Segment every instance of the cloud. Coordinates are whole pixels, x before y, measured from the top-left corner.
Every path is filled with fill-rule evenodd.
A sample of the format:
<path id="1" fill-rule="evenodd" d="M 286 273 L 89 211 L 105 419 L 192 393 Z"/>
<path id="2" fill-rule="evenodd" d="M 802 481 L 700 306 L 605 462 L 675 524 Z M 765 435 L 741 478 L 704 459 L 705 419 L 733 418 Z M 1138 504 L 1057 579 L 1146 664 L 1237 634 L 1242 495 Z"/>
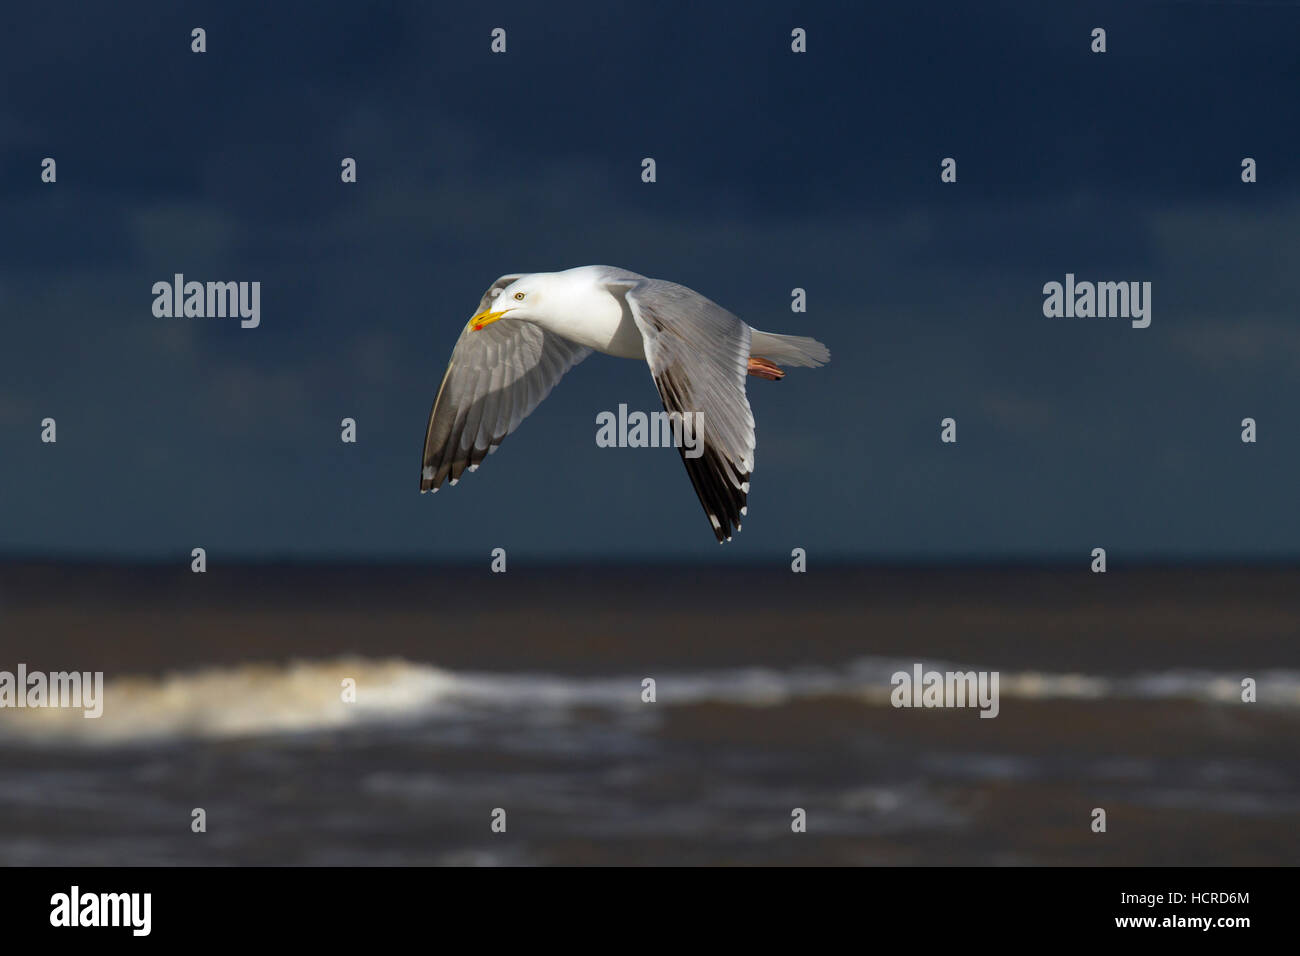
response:
<path id="1" fill-rule="evenodd" d="M 1030 399 L 1004 392 L 986 394 L 981 400 L 981 407 L 985 414 L 998 426 L 1008 431 L 1020 433 L 1031 433 L 1040 431 L 1050 425 L 1055 417 L 1055 411 L 1050 404 L 1041 400 Z"/>
<path id="2" fill-rule="evenodd" d="M 1300 372 L 1300 327 L 1295 316 L 1268 315 L 1262 316 L 1233 317 L 1227 320 L 1221 317 L 1191 319 L 1172 333 L 1173 340 L 1181 350 L 1206 366 L 1221 372 L 1288 373 Z"/>

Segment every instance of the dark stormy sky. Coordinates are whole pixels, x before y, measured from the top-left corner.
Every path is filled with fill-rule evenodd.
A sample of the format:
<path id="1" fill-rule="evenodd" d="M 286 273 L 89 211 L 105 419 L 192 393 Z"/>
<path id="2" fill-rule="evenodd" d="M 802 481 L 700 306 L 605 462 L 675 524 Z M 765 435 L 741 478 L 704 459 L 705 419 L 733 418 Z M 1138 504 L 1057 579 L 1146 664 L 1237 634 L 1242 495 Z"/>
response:
<path id="1" fill-rule="evenodd" d="M 536 558 L 776 560 L 798 545 L 818 556 L 877 560 L 1083 556 L 1095 545 L 1123 558 L 1275 558 L 1299 554 L 1300 374 L 1300 7 L 1260 3 L 772 4 L 602 4 L 287 3 L 19 4 L 8 10 L 0 45 L 0 554 L 168 558 L 204 545 L 211 556 L 483 559 L 494 546 Z M 675 451 L 597 448 L 597 411 L 660 406 L 645 367 L 598 355 L 576 368 L 480 471 L 434 497 L 418 495 L 418 456 L 429 408 L 456 336 L 486 286 L 502 272 L 555 270 L 591 262 L 616 265 L 691 285 L 762 329 L 815 335 L 833 350 L 832 365 L 749 386 L 758 428 L 757 468 L 744 532 L 719 550 Z M 179 271 L 191 279 L 261 281 L 262 327 L 243 331 L 235 320 L 154 318 L 151 285 Z M 1070 272 L 1082 279 L 1153 282 L 1152 327 L 1137 331 L 1120 319 L 1045 319 L 1041 286 Z M 338 441 L 343 416 L 358 419 L 359 444 Z M 359 183 L 339 182 L 341 157 L 358 159 Z M 940 444 L 939 421 L 957 418 L 958 444 Z M 940 183 L 939 161 L 957 158 L 958 184 Z M 1108 29 L 1108 53 L 1089 52 L 1092 27 Z M 1259 183 L 1239 181 L 1243 156 L 1258 160 Z M 508 30 L 508 54 L 492 56 L 489 32 Z M 57 419 L 58 445 L 41 444 L 39 422 Z M 789 52 L 794 26 L 808 30 L 808 54 Z M 790 313 L 793 287 L 808 289 L 808 313 Z M 190 53 L 192 27 L 207 29 L 208 53 Z M 39 182 L 44 156 L 57 159 L 58 184 Z M 1239 422 L 1258 420 L 1259 443 L 1242 444 Z M 640 182 L 644 156 L 657 159 L 658 183 Z"/>

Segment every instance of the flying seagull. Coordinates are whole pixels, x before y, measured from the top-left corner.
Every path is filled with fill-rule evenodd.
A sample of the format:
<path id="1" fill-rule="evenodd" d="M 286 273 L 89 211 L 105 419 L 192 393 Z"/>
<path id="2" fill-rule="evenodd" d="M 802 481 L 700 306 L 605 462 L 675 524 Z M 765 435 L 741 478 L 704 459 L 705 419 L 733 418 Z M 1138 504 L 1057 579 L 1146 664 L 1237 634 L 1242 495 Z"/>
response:
<path id="1" fill-rule="evenodd" d="M 703 452 L 678 449 L 718 542 L 728 540 L 746 513 L 755 448 L 754 420 L 745 394 L 746 374 L 774 381 L 784 376 L 781 366 L 819 367 L 830 359 L 828 348 L 812 338 L 767 333 L 753 328 L 706 297 L 682 285 L 607 266 L 592 265 L 559 272 L 503 275 L 489 287 L 458 339 L 431 411 L 423 451 L 420 491 L 437 491 L 447 478 L 454 486 L 466 470 L 473 471 L 537 406 L 566 372 L 594 351 L 647 362 L 667 413 L 703 414 Z"/>

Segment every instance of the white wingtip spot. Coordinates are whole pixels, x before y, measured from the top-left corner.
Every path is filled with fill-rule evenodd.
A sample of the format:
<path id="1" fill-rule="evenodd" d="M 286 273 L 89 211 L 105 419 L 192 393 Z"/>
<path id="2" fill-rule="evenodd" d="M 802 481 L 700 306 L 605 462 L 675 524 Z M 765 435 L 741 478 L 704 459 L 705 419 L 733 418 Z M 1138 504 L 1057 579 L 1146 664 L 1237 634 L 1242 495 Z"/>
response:
<path id="1" fill-rule="evenodd" d="M 452 478 L 450 481 L 450 486 L 454 486 L 458 483 L 459 479 L 457 478 Z"/>
<path id="2" fill-rule="evenodd" d="M 750 491 L 750 484 L 747 480 L 739 486 L 743 493 L 748 494 Z"/>
<path id="3" fill-rule="evenodd" d="M 740 510 L 740 515 L 742 516 L 746 516 L 747 514 L 747 506 L 743 506 Z"/>
<path id="4" fill-rule="evenodd" d="M 477 470 L 479 466 L 478 464 L 474 464 L 470 465 L 468 471 L 473 472 Z"/>
<path id="5" fill-rule="evenodd" d="M 714 529 L 720 529 L 721 525 L 719 519 L 713 514 L 709 514 L 709 518 L 711 522 Z"/>

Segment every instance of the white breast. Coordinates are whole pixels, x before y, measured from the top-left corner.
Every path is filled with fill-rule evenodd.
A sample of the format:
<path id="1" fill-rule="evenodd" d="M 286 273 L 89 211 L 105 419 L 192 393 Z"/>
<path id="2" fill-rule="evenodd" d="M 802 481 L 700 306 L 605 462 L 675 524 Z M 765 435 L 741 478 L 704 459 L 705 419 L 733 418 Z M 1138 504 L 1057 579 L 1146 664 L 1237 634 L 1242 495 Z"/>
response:
<path id="1" fill-rule="evenodd" d="M 584 290 L 582 294 L 574 296 L 563 310 L 563 318 L 556 323 L 555 331 L 574 341 L 598 351 L 618 357 L 645 360 L 642 336 L 622 299 L 602 288 L 591 290 Z"/>

